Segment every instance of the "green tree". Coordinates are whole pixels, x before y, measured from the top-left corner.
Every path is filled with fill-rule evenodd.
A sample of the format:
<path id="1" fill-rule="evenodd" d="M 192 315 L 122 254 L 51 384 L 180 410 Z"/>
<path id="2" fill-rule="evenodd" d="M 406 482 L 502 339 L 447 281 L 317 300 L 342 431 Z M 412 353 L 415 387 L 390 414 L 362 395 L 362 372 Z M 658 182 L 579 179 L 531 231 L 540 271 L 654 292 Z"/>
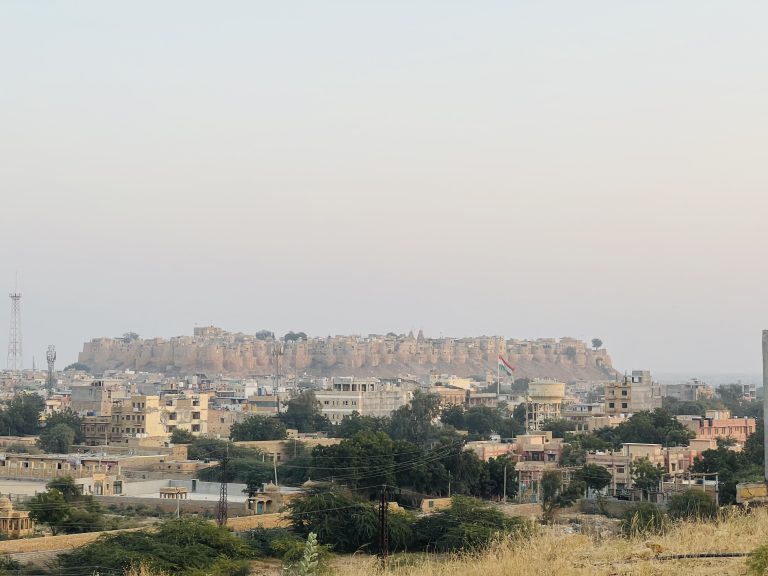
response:
<path id="1" fill-rule="evenodd" d="M 612 478 L 611 474 L 605 467 L 595 464 L 587 464 L 577 471 L 574 476 L 585 483 L 586 487 L 595 491 L 599 492 L 611 484 Z"/>
<path id="2" fill-rule="evenodd" d="M 83 418 L 74 411 L 69 408 L 67 408 L 61 411 L 55 412 L 46 418 L 45 423 L 45 428 L 51 428 L 60 424 L 65 424 L 71 428 L 75 433 L 74 442 L 76 444 L 83 444 L 85 441 L 85 435 L 83 429 Z"/>
<path id="3" fill-rule="evenodd" d="M 500 537 L 513 538 L 528 538 L 532 532 L 531 523 L 526 519 L 508 516 L 498 509 L 473 498 L 454 496 L 450 507 L 421 517 L 415 523 L 413 529 L 417 548 L 428 551 L 447 552 L 480 551 L 489 547 Z"/>
<path id="4" fill-rule="evenodd" d="M 385 484 L 396 485 L 395 443 L 386 433 L 363 431 L 351 438 L 342 440 L 339 444 L 328 446 L 316 446 L 313 450 L 313 476 L 319 479 L 326 478 L 341 477 L 345 484 L 355 489 L 368 489 L 373 493 L 378 491 L 379 487 Z"/>
<path id="5" fill-rule="evenodd" d="M 62 493 L 57 490 L 49 490 L 33 497 L 28 503 L 31 518 L 37 522 L 48 525 L 53 535 L 57 535 L 64 527 L 70 511 L 70 506 L 66 501 Z"/>
<path id="6" fill-rule="evenodd" d="M 288 401 L 286 411 L 282 413 L 279 417 L 287 428 L 297 429 L 300 432 L 304 433 L 330 430 L 332 425 L 326 416 L 322 414 L 321 405 L 317 400 L 314 391 L 308 390 Z"/>
<path id="7" fill-rule="evenodd" d="M 541 494 L 542 520 L 548 523 L 552 521 L 557 510 L 571 505 L 583 494 L 586 488 L 584 483 L 578 480 L 572 481 L 567 487 L 563 487 L 563 481 L 561 472 L 556 470 L 545 471 L 542 476 L 541 485 Z"/>
<path id="8" fill-rule="evenodd" d="M 61 493 L 67 503 L 71 503 L 83 499 L 82 491 L 71 476 L 64 476 L 58 477 L 45 484 L 48 490 L 56 490 Z"/>
<path id="9" fill-rule="evenodd" d="M 561 466 L 568 467 L 574 467 L 583 466 L 586 462 L 586 453 L 593 451 L 602 451 L 610 449 L 613 447 L 611 443 L 591 433 L 583 433 L 575 434 L 571 433 L 566 435 L 561 456 Z"/>
<path id="10" fill-rule="evenodd" d="M 562 419 L 556 420 L 545 420 L 541 426 L 541 430 L 546 431 L 551 431 L 554 438 L 564 438 L 568 432 L 571 432 L 575 430 L 575 424 L 570 421 Z"/>
<path id="11" fill-rule="evenodd" d="M 659 484 L 663 476 L 664 472 L 660 466 L 656 466 L 651 463 L 648 458 L 642 458 L 631 464 L 631 473 L 633 484 L 635 487 L 641 490 L 644 497 L 647 498 L 650 492 L 656 492 L 659 488 Z"/>
<path id="12" fill-rule="evenodd" d="M 68 454 L 75 439 L 75 431 L 67 424 L 61 423 L 49 428 L 48 426 L 40 433 L 37 445 L 46 452 L 60 454 Z"/>
<path id="13" fill-rule="evenodd" d="M 311 533 L 315 533 L 321 543 L 332 545 L 336 552 L 354 552 L 362 548 L 370 548 L 376 540 L 378 532 L 378 517 L 373 505 L 368 501 L 350 492 L 338 489 L 334 489 L 323 493 L 310 493 L 305 496 L 292 500 L 287 507 L 294 531 L 305 538 Z"/>
<path id="14" fill-rule="evenodd" d="M 604 428 L 594 432 L 598 437 L 613 444 L 617 447 L 624 443 L 646 443 L 659 444 L 666 446 L 688 445 L 689 440 L 696 435 L 676 419 L 668 411 L 658 408 L 651 412 L 647 411 L 642 411 L 634 414 L 628 419 L 614 428 Z"/>
<path id="15" fill-rule="evenodd" d="M 284 335 L 283 339 L 285 342 L 292 341 L 306 341 L 308 338 L 306 333 L 302 332 L 293 332 L 291 331 Z"/>
<path id="16" fill-rule="evenodd" d="M 440 397 L 436 394 L 429 394 L 417 391 L 408 405 L 401 407 L 394 411 L 390 420 L 390 436 L 396 440 L 405 440 L 417 444 L 430 444 L 438 435 L 438 429 L 433 423 L 438 417 L 440 409 Z"/>
<path id="17" fill-rule="evenodd" d="M 464 415 L 464 422 L 466 430 L 472 434 L 486 436 L 492 433 L 499 433 L 502 428 L 504 417 L 498 409 L 485 406 L 473 406 L 466 411 Z"/>
<path id="18" fill-rule="evenodd" d="M 442 411 L 440 417 L 441 423 L 452 426 L 458 430 L 465 430 L 465 408 L 461 405 L 452 405 Z"/>
<path id="19" fill-rule="evenodd" d="M 373 432 L 386 432 L 389 428 L 389 419 L 385 417 L 365 416 L 360 415 L 356 410 L 350 415 L 345 415 L 340 423 L 333 429 L 334 436 L 341 438 L 351 438 L 360 432 L 366 431 Z"/>
<path id="20" fill-rule="evenodd" d="M 506 494 L 508 498 L 513 498 L 517 493 L 518 484 L 517 479 L 517 474 L 515 470 L 515 462 L 507 456 L 501 456 L 496 458 L 490 458 L 486 465 L 487 473 L 484 477 L 483 494 L 484 498 L 500 498 L 504 496 L 505 474 L 506 472 Z"/>
<path id="21" fill-rule="evenodd" d="M 0 433 L 21 436 L 35 435 L 39 433 L 41 416 L 45 406 L 45 402 L 43 398 L 36 394 L 18 393 L 10 401 L 6 402 L 0 411 Z"/>
<path id="22" fill-rule="evenodd" d="M 172 434 L 171 432 L 170 442 L 174 444 L 190 444 L 195 441 L 195 437 L 191 431 L 177 427 L 173 429 Z"/>
<path id="23" fill-rule="evenodd" d="M 278 419 L 273 417 L 260 415 L 250 415 L 243 421 L 232 424 L 230 434 L 230 438 L 234 441 L 282 440 L 287 438 L 287 430 L 285 424 Z"/>
<path id="24" fill-rule="evenodd" d="M 153 570 L 185 576 L 204 574 L 227 576 L 244 576 L 249 573 L 247 561 L 253 554 L 243 539 L 202 519 L 181 519 L 167 521 L 154 529 L 106 535 L 91 543 L 74 549 L 58 558 L 55 573 L 68 574 L 91 574 L 95 572 L 106 574 L 122 574 L 125 569 L 133 565 L 143 564 Z"/>
<path id="25" fill-rule="evenodd" d="M 594 350 L 597 350 L 603 346 L 603 341 L 599 338 L 593 338 L 591 341 L 592 346 Z"/>
<path id="26" fill-rule="evenodd" d="M 91 496 L 83 496 L 79 488 L 70 476 L 56 478 L 46 485 L 47 491 L 37 495 L 29 501 L 30 516 L 38 522 L 49 526 L 51 532 L 55 535 L 59 533 L 79 533 L 105 530 L 105 519 L 99 506 Z"/>

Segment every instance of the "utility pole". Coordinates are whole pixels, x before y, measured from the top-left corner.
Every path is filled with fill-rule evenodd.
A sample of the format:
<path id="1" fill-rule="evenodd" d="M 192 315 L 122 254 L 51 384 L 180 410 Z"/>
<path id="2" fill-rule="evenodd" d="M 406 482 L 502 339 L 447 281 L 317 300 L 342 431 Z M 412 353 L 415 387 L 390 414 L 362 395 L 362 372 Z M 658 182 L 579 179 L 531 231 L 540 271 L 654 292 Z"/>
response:
<path id="1" fill-rule="evenodd" d="M 507 466 L 505 463 L 504 468 L 503 490 L 503 502 L 506 503 L 507 501 L 507 495 L 506 497 L 507 491 Z"/>
<path id="2" fill-rule="evenodd" d="M 278 487 L 278 480 L 276 463 L 277 461 L 277 453 L 276 451 L 273 455 L 273 462 L 274 476 L 274 480 L 276 488 Z M 279 493 L 279 488 L 278 491 Z"/>
<path id="3" fill-rule="evenodd" d="M 221 470 L 220 498 L 219 500 L 217 512 L 217 522 L 218 526 L 222 527 L 226 526 L 228 517 L 227 494 L 227 476 L 226 476 L 228 460 L 228 443 L 227 443 L 225 456 L 222 459 L 220 464 Z"/>
<path id="4" fill-rule="evenodd" d="M 768 330 L 763 330 L 762 335 L 762 349 L 763 371 L 763 400 L 764 414 L 768 414 Z M 768 425 L 764 425 L 765 460 L 765 477 L 768 482 Z"/>
<path id="5" fill-rule="evenodd" d="M 382 568 L 386 566 L 389 551 L 388 548 L 388 509 L 387 488 L 385 483 L 382 487 L 380 499 L 379 518 L 379 557 Z"/>
<path id="6" fill-rule="evenodd" d="M 449 469 L 448 474 L 448 498 L 452 497 L 451 496 L 451 472 Z"/>

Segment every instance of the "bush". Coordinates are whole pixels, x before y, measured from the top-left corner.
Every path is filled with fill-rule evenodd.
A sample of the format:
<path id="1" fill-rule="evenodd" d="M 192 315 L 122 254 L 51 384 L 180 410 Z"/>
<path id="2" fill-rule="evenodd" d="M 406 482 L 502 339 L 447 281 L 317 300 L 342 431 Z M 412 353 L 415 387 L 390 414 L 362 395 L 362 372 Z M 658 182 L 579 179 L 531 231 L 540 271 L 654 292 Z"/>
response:
<path id="1" fill-rule="evenodd" d="M 622 515 L 621 530 L 625 536 L 630 537 L 657 535 L 665 533 L 669 526 L 669 519 L 663 511 L 658 505 L 651 503 L 640 503 L 629 510 Z"/>
<path id="2" fill-rule="evenodd" d="M 714 500 L 709 494 L 698 490 L 687 490 L 687 491 L 671 496 L 668 503 L 668 513 L 670 518 L 678 520 L 711 520 L 716 518 L 718 514 L 718 509 Z"/>
<path id="3" fill-rule="evenodd" d="M 528 537 L 532 530 L 532 525 L 527 519 L 516 517 L 509 517 L 499 510 L 481 501 L 466 497 L 454 497 L 451 507 L 419 518 L 413 526 L 416 543 L 419 548 L 430 551 L 450 552 L 483 550 L 488 547 L 499 537 Z"/>
<path id="4" fill-rule="evenodd" d="M 768 573 L 768 545 L 763 545 L 752 552 L 748 560 L 748 574 L 756 576 L 762 576 Z"/>
<path id="5" fill-rule="evenodd" d="M 129 567 L 143 564 L 148 568 L 178 575 L 191 576 L 200 574 L 221 575 L 247 574 L 247 567 L 244 561 L 252 556 L 252 552 L 241 539 L 226 530 L 204 521 L 183 519 L 166 521 L 153 531 L 125 532 L 113 535 L 104 535 L 94 542 L 80 547 L 60 556 L 57 561 L 58 573 L 91 573 L 96 569 L 104 573 L 120 573 Z"/>

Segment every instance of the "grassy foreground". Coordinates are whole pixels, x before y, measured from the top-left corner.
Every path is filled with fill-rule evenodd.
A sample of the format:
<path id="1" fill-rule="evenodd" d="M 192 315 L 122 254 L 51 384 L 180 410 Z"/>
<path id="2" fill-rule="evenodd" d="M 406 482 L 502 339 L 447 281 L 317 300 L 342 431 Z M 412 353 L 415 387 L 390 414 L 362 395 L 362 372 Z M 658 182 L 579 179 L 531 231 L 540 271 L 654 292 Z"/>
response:
<path id="1" fill-rule="evenodd" d="M 758 509 L 749 514 L 734 513 L 717 522 L 688 522 L 675 525 L 668 533 L 662 536 L 629 539 L 618 536 L 596 537 L 584 534 L 567 533 L 562 527 L 543 527 L 529 542 L 501 543 L 489 552 L 475 556 L 452 557 L 425 555 L 393 555 L 388 570 L 381 571 L 375 558 L 361 554 L 337 557 L 333 564 L 333 576 L 369 576 L 373 574 L 390 574 L 394 576 L 546 576 L 552 575 L 617 576 L 623 575 L 656 576 L 747 575 L 747 557 L 661 560 L 661 557 L 682 554 L 751 552 L 768 542 L 768 509 Z M 282 574 L 278 565 L 255 562 L 251 574 L 264 575 Z M 126 576 L 168 576 L 144 569 L 126 571 Z"/>
<path id="2" fill-rule="evenodd" d="M 679 523 L 667 535 L 644 538 L 628 539 L 613 535 L 597 542 L 593 537 L 579 534 L 566 534 L 559 528 L 542 528 L 541 533 L 528 542 L 516 544 L 501 544 L 490 552 L 476 557 L 455 558 L 449 560 L 432 557 L 410 558 L 399 566 L 399 559 L 395 557 L 387 573 L 401 576 L 507 576 L 519 574 L 528 576 L 547 575 L 641 575 L 668 576 L 725 575 L 742 575 L 747 573 L 747 558 L 659 560 L 657 556 L 681 554 L 730 552 L 751 552 L 757 547 L 768 543 L 768 510 L 762 509 L 749 514 L 734 514 L 716 523 Z M 348 557 L 337 559 L 335 575 L 340 576 L 366 576 L 376 572 L 376 561 L 368 558 Z"/>

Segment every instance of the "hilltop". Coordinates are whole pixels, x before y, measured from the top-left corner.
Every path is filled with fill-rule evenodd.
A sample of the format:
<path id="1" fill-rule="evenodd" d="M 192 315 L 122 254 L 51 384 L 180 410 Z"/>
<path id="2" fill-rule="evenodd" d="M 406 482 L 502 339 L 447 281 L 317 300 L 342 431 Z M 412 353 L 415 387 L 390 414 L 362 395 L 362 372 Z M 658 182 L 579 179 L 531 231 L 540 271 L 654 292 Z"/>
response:
<path id="1" fill-rule="evenodd" d="M 279 353 L 280 371 L 284 374 L 310 374 L 314 376 L 347 375 L 389 377 L 404 375 L 425 376 L 431 372 L 480 377 L 496 373 L 498 355 L 502 355 L 516 368 L 515 377 L 548 377 L 565 381 L 610 379 L 616 375 L 606 349 L 593 349 L 584 342 L 573 338 L 521 340 L 493 336 L 429 339 L 420 334 L 397 335 L 339 336 L 278 340 L 258 334 L 231 333 L 216 327 L 195 328 L 193 336 L 145 339 L 129 333 L 124 338 L 98 338 L 84 344 L 78 360 L 96 372 L 124 369 L 178 373 L 202 373 L 238 376 L 274 374 L 275 351 Z"/>

